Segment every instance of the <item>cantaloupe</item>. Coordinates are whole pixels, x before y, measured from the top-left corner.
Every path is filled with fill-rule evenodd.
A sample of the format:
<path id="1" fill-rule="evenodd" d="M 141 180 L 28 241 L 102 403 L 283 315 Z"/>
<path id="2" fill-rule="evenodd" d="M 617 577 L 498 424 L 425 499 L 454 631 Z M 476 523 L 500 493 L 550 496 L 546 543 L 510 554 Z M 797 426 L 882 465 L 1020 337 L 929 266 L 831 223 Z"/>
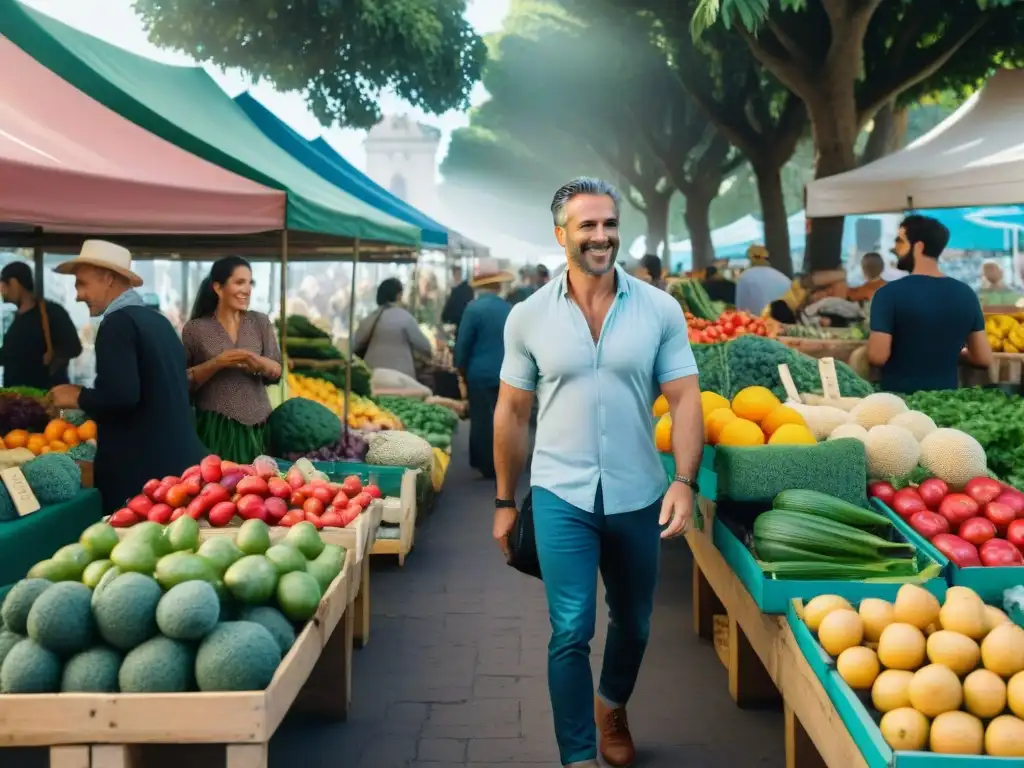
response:
<path id="1" fill-rule="evenodd" d="M 909 671 L 889 669 L 881 672 L 876 679 L 871 690 L 871 699 L 873 707 L 880 712 L 885 713 L 899 708 L 910 707 L 909 687 L 914 673 Z"/>
<path id="2" fill-rule="evenodd" d="M 915 672 L 908 689 L 911 706 L 929 717 L 935 717 L 943 713 L 959 709 L 963 700 L 963 692 L 961 684 L 955 673 L 941 664 L 929 664 Z"/>
<path id="3" fill-rule="evenodd" d="M 921 451 L 919 442 L 910 431 L 902 427 L 883 424 L 870 428 L 865 443 L 868 477 L 872 479 L 885 479 L 893 477 L 902 477 L 909 474 L 917 467 Z"/>
<path id="4" fill-rule="evenodd" d="M 972 672 L 965 678 L 963 683 L 964 709 L 982 719 L 990 719 L 1002 713 L 1006 707 L 1007 697 L 1007 687 L 1001 678 L 993 672 L 985 669 L 979 669 Z"/>
<path id="5" fill-rule="evenodd" d="M 987 474 L 987 461 L 984 449 L 976 439 L 958 430 L 946 428 L 939 428 L 927 435 L 921 442 L 921 451 L 920 464 L 933 475 L 944 481 L 950 486 L 958 489 L 964 487 L 969 480 Z"/>
<path id="6" fill-rule="evenodd" d="M 981 644 L 981 659 L 984 667 L 1006 679 L 1010 678 L 1024 670 L 1024 629 L 1012 624 L 1001 624 L 990 631 L 984 638 Z"/>
<path id="7" fill-rule="evenodd" d="M 1011 715 L 1004 715 L 991 720 L 985 733 L 984 744 L 986 755 L 1000 757 L 1024 757 L 1024 721 Z"/>
<path id="8" fill-rule="evenodd" d="M 926 650 L 926 641 L 922 632 L 916 627 L 910 624 L 897 622 L 889 625 L 883 630 L 879 639 L 877 654 L 882 665 L 888 669 L 905 670 L 917 670 L 924 661 Z"/>
<path id="9" fill-rule="evenodd" d="M 902 427 L 911 432 L 918 441 L 922 440 L 929 434 L 937 429 L 935 422 L 926 414 L 919 411 L 915 411 L 911 410 L 897 415 L 888 422 L 889 425 Z"/>
<path id="10" fill-rule="evenodd" d="M 921 587 L 913 584 L 904 584 L 898 591 L 893 607 L 894 621 L 909 624 L 921 630 L 925 630 L 928 626 L 939 619 L 940 611 L 940 603 L 934 595 Z"/>
<path id="11" fill-rule="evenodd" d="M 951 599 L 948 595 L 939 613 L 939 623 L 943 629 L 954 631 L 976 640 L 980 640 L 986 635 L 986 629 L 984 605 L 976 595 L 968 596 L 955 596 Z"/>
<path id="12" fill-rule="evenodd" d="M 954 754 L 977 755 L 982 754 L 984 742 L 984 727 L 979 719 L 965 712 L 949 711 L 938 715 L 932 722 L 929 739 L 929 750 L 937 754 Z"/>
<path id="13" fill-rule="evenodd" d="M 844 598 L 837 595 L 825 594 L 813 598 L 804 606 L 802 617 L 808 628 L 813 632 L 817 632 L 821 622 L 828 613 L 841 608 L 852 610 L 851 604 Z"/>
<path id="14" fill-rule="evenodd" d="M 848 648 L 840 653 L 836 661 L 837 670 L 841 678 L 854 690 L 870 690 L 880 671 L 880 665 L 876 653 L 867 647 L 858 645 Z"/>
<path id="15" fill-rule="evenodd" d="M 934 633 L 927 638 L 926 646 L 927 656 L 931 662 L 946 666 L 958 676 L 966 675 L 977 667 L 981 654 L 978 644 L 972 639 L 959 633 L 948 630 L 941 630 Z"/>
<path id="16" fill-rule="evenodd" d="M 864 625 L 864 638 L 865 642 L 877 643 L 883 630 L 890 624 L 895 621 L 895 611 L 893 603 L 877 598 L 864 598 L 858 607 L 858 611 Z"/>
<path id="17" fill-rule="evenodd" d="M 853 421 L 869 430 L 874 427 L 887 424 L 894 417 L 909 410 L 906 404 L 899 396 L 889 393 L 875 393 L 866 397 L 856 406 L 850 412 Z"/>
<path id="18" fill-rule="evenodd" d="M 1010 711 L 1018 717 L 1024 719 L 1024 672 L 1019 672 L 1010 679 L 1007 684 L 1007 705 Z"/>
<path id="19" fill-rule="evenodd" d="M 901 751 L 919 751 L 924 749 L 927 743 L 930 728 L 928 719 L 918 711 L 910 707 L 902 707 L 888 711 L 884 714 L 879 724 L 880 731 L 887 744 L 894 750 Z"/>
<path id="20" fill-rule="evenodd" d="M 822 620 L 818 630 L 818 640 L 824 650 L 832 656 L 837 657 L 844 651 L 849 648 L 860 645 L 863 639 L 863 624 L 858 614 L 851 609 L 840 608 L 831 612 Z"/>
<path id="21" fill-rule="evenodd" d="M 830 440 L 850 438 L 859 440 L 866 443 L 868 436 L 868 431 L 859 425 L 854 423 L 845 423 L 839 425 L 829 434 L 827 439 Z"/>
<path id="22" fill-rule="evenodd" d="M 831 433 L 840 425 L 850 423 L 850 414 L 843 410 L 829 406 L 810 406 L 788 400 L 786 404 L 802 416 L 817 440 L 821 441 L 826 440 Z"/>

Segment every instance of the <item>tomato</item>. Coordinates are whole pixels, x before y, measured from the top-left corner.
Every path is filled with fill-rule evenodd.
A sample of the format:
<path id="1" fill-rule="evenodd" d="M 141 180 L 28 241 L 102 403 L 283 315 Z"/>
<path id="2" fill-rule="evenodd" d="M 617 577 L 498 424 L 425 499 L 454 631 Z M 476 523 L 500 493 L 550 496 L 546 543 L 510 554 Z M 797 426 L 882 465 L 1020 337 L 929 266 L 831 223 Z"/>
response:
<path id="1" fill-rule="evenodd" d="M 150 509 L 145 519 L 160 524 L 165 524 L 169 522 L 174 511 L 171 507 L 166 504 L 156 504 Z"/>
<path id="2" fill-rule="evenodd" d="M 292 527 L 297 523 L 305 520 L 305 513 L 300 509 L 290 509 L 278 523 L 278 525 L 284 527 Z"/>
<path id="3" fill-rule="evenodd" d="M 331 503 L 334 495 L 326 485 L 318 485 L 313 488 L 312 497 L 320 501 L 325 506 Z"/>
<path id="4" fill-rule="evenodd" d="M 377 485 L 371 483 L 364 487 L 364 491 L 369 494 L 372 498 L 377 499 L 382 497 L 382 493 L 380 489 Z"/>
<path id="5" fill-rule="evenodd" d="M 153 503 L 146 495 L 140 494 L 131 499 L 126 506 L 141 518 L 145 518 L 153 506 Z"/>
<path id="6" fill-rule="evenodd" d="M 219 482 L 223 474 L 221 459 L 215 455 L 211 455 L 204 458 L 200 463 L 200 474 L 204 482 L 208 483 L 215 482 Z"/>
<path id="7" fill-rule="evenodd" d="M 1002 485 L 995 479 L 988 477 L 977 477 L 969 480 L 964 489 L 964 493 L 971 498 L 980 506 L 982 506 L 996 499 L 1004 490 Z"/>
<path id="8" fill-rule="evenodd" d="M 211 525 L 215 527 L 223 527 L 229 524 L 235 516 L 236 512 L 235 504 L 229 501 L 217 503 L 209 512 L 208 519 Z"/>
<path id="9" fill-rule="evenodd" d="M 291 494 L 289 501 L 289 506 L 292 508 L 301 508 L 306 500 L 307 496 L 298 491 L 296 491 Z"/>
<path id="10" fill-rule="evenodd" d="M 938 509 L 942 501 L 949 493 L 948 485 L 940 479 L 936 478 L 930 478 L 923 481 L 918 487 L 918 492 L 928 509 L 934 511 Z"/>
<path id="11" fill-rule="evenodd" d="M 306 500 L 302 507 L 308 518 L 310 516 L 318 516 L 323 514 L 325 508 L 325 504 L 320 499 L 313 497 Z"/>
<path id="12" fill-rule="evenodd" d="M 979 553 L 982 564 L 986 566 L 1024 566 L 1024 556 L 1016 546 L 1007 540 L 993 538 L 983 544 L 980 548 Z"/>
<path id="13" fill-rule="evenodd" d="M 184 480 L 193 476 L 199 476 L 201 471 L 200 464 L 189 466 L 182 474 L 180 479 Z"/>
<path id="14" fill-rule="evenodd" d="M 123 508 L 110 515 L 109 522 L 111 526 L 117 528 L 130 527 L 136 524 L 139 520 L 133 511 L 127 508 Z"/>
<path id="15" fill-rule="evenodd" d="M 969 495 L 954 492 L 941 501 L 938 512 L 947 519 L 952 527 L 958 528 L 960 524 L 977 515 L 979 511 L 979 506 Z"/>
<path id="16" fill-rule="evenodd" d="M 1018 491 L 1014 490 L 1004 490 L 996 500 L 997 501 L 1008 505 L 1014 508 L 1018 518 L 1024 518 L 1024 495 Z"/>
<path id="17" fill-rule="evenodd" d="M 893 510 L 902 518 L 907 519 L 916 512 L 921 511 L 926 509 L 923 501 L 915 489 L 911 488 L 905 488 L 895 492 L 892 505 Z"/>
<path id="18" fill-rule="evenodd" d="M 308 511 L 304 514 L 307 521 L 312 523 L 317 530 L 321 530 L 324 526 L 324 524 L 321 517 L 314 514 L 310 514 Z"/>
<path id="19" fill-rule="evenodd" d="M 286 500 L 275 496 L 274 495 L 264 501 L 267 519 L 267 522 L 274 524 L 286 515 L 288 511 L 288 505 Z"/>
<path id="20" fill-rule="evenodd" d="M 187 487 L 182 483 L 178 483 L 169 488 L 166 495 L 166 503 L 173 508 L 185 507 L 190 501 L 190 496 Z"/>
<path id="21" fill-rule="evenodd" d="M 961 524 L 957 533 L 963 539 L 976 546 L 980 546 L 990 539 L 995 537 L 997 533 L 996 526 L 989 520 L 984 517 L 974 517 L 965 521 Z"/>
<path id="22" fill-rule="evenodd" d="M 185 488 L 186 492 L 190 497 L 198 495 L 202 489 L 203 485 L 202 479 L 198 472 L 194 473 L 183 478 L 181 484 Z"/>
<path id="23" fill-rule="evenodd" d="M 155 501 L 154 494 L 161 484 L 159 479 L 154 478 L 146 482 L 143 487 L 143 492 L 146 496 Z"/>
<path id="24" fill-rule="evenodd" d="M 913 514 L 908 521 L 913 529 L 929 540 L 938 534 L 949 533 L 949 522 L 942 516 L 936 513 L 924 509 Z"/>
<path id="25" fill-rule="evenodd" d="M 1012 506 L 996 501 L 992 501 L 985 505 L 984 510 L 984 516 L 994 524 L 1000 533 L 1005 533 L 1009 525 L 1016 520 L 1017 514 Z"/>
<path id="26" fill-rule="evenodd" d="M 341 515 L 332 507 L 325 512 L 321 517 L 321 521 L 325 527 L 335 527 L 339 528 L 344 527 Z"/>
<path id="27" fill-rule="evenodd" d="M 1010 524 L 1007 529 L 1006 540 L 1013 544 L 1024 554 L 1024 519 L 1019 519 Z"/>
<path id="28" fill-rule="evenodd" d="M 362 491 L 363 485 L 360 476 L 353 474 L 344 478 L 341 487 L 342 490 L 350 497 L 354 496 Z"/>
<path id="29" fill-rule="evenodd" d="M 896 493 L 895 489 L 890 483 L 882 481 L 877 481 L 868 484 L 868 495 L 872 498 L 877 498 L 884 503 L 891 507 Z"/>
<path id="30" fill-rule="evenodd" d="M 958 536 L 950 534 L 938 534 L 932 539 L 931 543 L 952 562 L 960 567 L 974 567 L 982 564 L 976 547 Z"/>

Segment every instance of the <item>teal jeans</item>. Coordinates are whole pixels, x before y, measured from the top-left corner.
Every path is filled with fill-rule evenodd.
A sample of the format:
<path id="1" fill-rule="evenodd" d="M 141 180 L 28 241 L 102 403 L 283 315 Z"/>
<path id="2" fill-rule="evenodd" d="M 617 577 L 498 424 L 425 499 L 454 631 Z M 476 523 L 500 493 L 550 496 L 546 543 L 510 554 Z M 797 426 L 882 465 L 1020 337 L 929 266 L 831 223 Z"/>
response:
<path id="1" fill-rule="evenodd" d="M 605 515 L 599 486 L 594 514 L 571 505 L 542 487 L 532 488 L 536 543 L 547 597 L 552 634 L 548 654 L 548 678 L 556 738 L 563 765 L 597 758 L 597 742 L 594 715 L 594 689 L 590 663 L 590 643 L 595 632 L 598 570 L 603 578 L 610 620 L 597 693 L 610 707 L 624 706 L 630 698 L 648 642 L 660 551 L 659 502 L 641 510 Z"/>

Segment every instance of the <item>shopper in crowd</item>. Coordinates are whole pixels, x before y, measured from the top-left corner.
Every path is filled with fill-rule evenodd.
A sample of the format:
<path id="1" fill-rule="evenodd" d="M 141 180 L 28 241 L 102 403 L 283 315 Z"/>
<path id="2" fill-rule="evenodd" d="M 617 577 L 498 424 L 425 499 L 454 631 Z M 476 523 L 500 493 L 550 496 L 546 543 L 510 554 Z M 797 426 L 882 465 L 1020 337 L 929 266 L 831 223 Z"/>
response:
<path id="1" fill-rule="evenodd" d="M 56 267 L 57 273 L 74 275 L 77 300 L 86 304 L 92 317 L 102 317 L 95 341 L 96 379 L 91 389 L 62 383 L 49 392 L 54 406 L 61 408 L 81 408 L 96 422 L 98 430 L 93 482 L 101 494 L 106 514 L 118 510 L 150 479 L 179 474 L 202 459 L 204 451 L 196 435 L 191 417 L 184 347 L 170 322 L 160 313 L 147 308 L 135 289 L 143 282 L 131 269 L 131 255 L 127 249 L 105 241 L 86 240 L 79 256 Z"/>
<path id="2" fill-rule="evenodd" d="M 701 282 L 711 301 L 718 301 L 730 306 L 734 306 L 736 302 L 736 285 L 733 281 L 726 279 L 717 266 L 713 265 L 707 267 L 705 271 L 705 279 Z"/>
<path id="3" fill-rule="evenodd" d="M 65 308 L 57 303 L 40 299 L 35 296 L 32 269 L 26 262 L 15 261 L 4 266 L 0 273 L 0 293 L 4 301 L 16 305 L 16 314 L 0 348 L 0 364 L 3 368 L 3 381 L 5 386 L 33 387 L 44 390 L 69 382 L 68 370 L 69 362 L 81 355 L 82 347 L 77 331 Z"/>
<path id="4" fill-rule="evenodd" d="M 791 281 L 787 276 L 769 264 L 770 255 L 767 249 L 761 245 L 751 245 L 746 252 L 751 266 L 743 272 L 736 281 L 736 308 L 759 316 L 766 307 L 784 295 L 791 288 Z"/>
<path id="5" fill-rule="evenodd" d="M 1016 291 L 1005 282 L 1003 269 L 995 260 L 986 260 L 982 265 L 979 295 L 979 299 L 984 306 L 1001 305 L 1014 305 L 1021 297 L 1020 293 Z"/>
<path id="6" fill-rule="evenodd" d="M 451 269 L 452 288 L 443 308 L 441 318 L 442 323 L 456 327 L 456 336 L 464 313 L 469 303 L 473 300 L 474 294 L 473 289 L 463 275 L 463 271 L 461 265 L 454 265 Z"/>
<path id="7" fill-rule="evenodd" d="M 499 270 L 495 263 L 482 263 L 471 283 L 477 297 L 467 306 L 455 347 L 454 360 L 466 383 L 468 393 L 470 422 L 469 465 L 487 478 L 495 478 L 493 446 L 493 419 L 499 391 L 499 375 L 504 355 L 503 335 L 505 323 L 511 307 L 501 294 L 514 277 L 511 273 Z"/>
<path id="8" fill-rule="evenodd" d="M 534 271 L 534 284 L 536 289 L 539 289 L 548 284 L 550 280 L 550 273 L 547 267 L 543 264 L 538 264 Z"/>
<path id="9" fill-rule="evenodd" d="M 416 367 L 415 354 L 427 357 L 433 356 L 433 346 L 420 328 L 413 316 L 402 303 L 403 285 L 397 278 L 391 277 L 381 282 L 377 289 L 376 300 L 378 309 L 362 321 L 357 328 L 354 339 L 355 354 L 363 358 L 369 367 L 396 370 L 410 377 L 416 378 Z"/>
<path id="10" fill-rule="evenodd" d="M 272 409 L 266 387 L 279 381 L 282 374 L 282 358 L 274 327 L 266 315 L 249 309 L 254 283 L 250 263 L 238 256 L 229 256 L 214 262 L 208 275 L 202 282 L 192 308 L 191 316 L 182 333 L 189 382 L 196 409 L 196 431 L 205 447 L 222 458 L 244 464 L 250 463 L 266 450 L 265 425 Z"/>
<path id="11" fill-rule="evenodd" d="M 663 268 L 661 258 L 655 254 L 645 254 L 640 261 L 640 274 L 646 274 L 648 282 L 655 287 L 664 290 L 665 286 L 665 282 L 663 278 Z"/>
<path id="12" fill-rule="evenodd" d="M 535 291 L 534 278 L 534 270 L 528 266 L 522 266 L 519 271 L 519 279 L 518 283 L 509 294 L 507 298 L 509 303 L 513 306 L 523 301 L 531 295 Z"/>
<path id="13" fill-rule="evenodd" d="M 937 263 L 949 240 L 949 231 L 942 223 L 931 217 L 911 214 L 901 222 L 893 251 L 899 256 L 898 268 L 911 273 L 905 278 L 885 285 L 876 292 L 871 303 L 868 359 L 872 365 L 881 368 L 881 385 L 886 392 L 911 393 L 920 390 L 955 389 L 958 385 L 958 364 L 962 360 L 973 366 L 986 368 L 992 363 L 992 351 L 984 331 L 984 316 L 977 296 L 967 284 L 942 274 Z"/>
<path id="14" fill-rule="evenodd" d="M 884 259 L 878 252 L 868 252 L 861 258 L 861 268 L 865 281 L 862 285 L 849 291 L 848 295 L 849 301 L 862 302 L 870 302 L 877 290 L 886 284 L 882 276 L 885 269 Z"/>
<path id="15" fill-rule="evenodd" d="M 549 646 L 548 680 L 562 765 L 596 768 L 598 751 L 610 766 L 630 766 L 636 755 L 625 712 L 648 641 L 661 539 L 682 535 L 691 519 L 703 441 L 702 417 L 696 367 L 680 305 L 668 295 L 630 276 L 615 263 L 619 248 L 620 195 L 608 182 L 581 177 L 557 190 L 551 205 L 556 237 L 567 257 L 566 273 L 513 309 L 505 326 L 505 356 L 494 423 L 497 495 L 493 534 L 507 555 L 508 537 L 516 518 L 515 491 L 527 457 L 528 427 L 534 395 L 541 400 L 531 475 L 536 544 L 548 602 L 552 634 Z M 656 383 L 668 400 L 673 420 L 672 436 L 677 475 L 666 491 L 664 471 L 653 444 L 650 408 Z M 594 634 L 598 570 L 603 577 L 610 617 L 603 667 L 595 701 L 589 647 Z"/>

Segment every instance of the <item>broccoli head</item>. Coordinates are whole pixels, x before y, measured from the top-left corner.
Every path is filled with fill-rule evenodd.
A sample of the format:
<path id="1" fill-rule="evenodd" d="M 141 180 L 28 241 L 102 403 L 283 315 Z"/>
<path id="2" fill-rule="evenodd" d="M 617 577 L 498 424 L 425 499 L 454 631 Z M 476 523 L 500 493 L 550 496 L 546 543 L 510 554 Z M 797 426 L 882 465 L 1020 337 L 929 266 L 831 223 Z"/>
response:
<path id="1" fill-rule="evenodd" d="M 24 464 L 22 470 L 28 483 L 42 506 L 47 506 L 62 503 L 74 497 L 81 490 L 81 470 L 74 460 L 61 453 L 48 453 Z"/>
<path id="2" fill-rule="evenodd" d="M 317 450 L 338 441 L 342 427 L 340 419 L 326 407 L 314 401 L 303 398 L 292 398 L 285 401 L 273 411 L 267 422 L 267 431 L 271 454 L 275 456 L 283 456 L 290 453 L 305 453 Z"/>

